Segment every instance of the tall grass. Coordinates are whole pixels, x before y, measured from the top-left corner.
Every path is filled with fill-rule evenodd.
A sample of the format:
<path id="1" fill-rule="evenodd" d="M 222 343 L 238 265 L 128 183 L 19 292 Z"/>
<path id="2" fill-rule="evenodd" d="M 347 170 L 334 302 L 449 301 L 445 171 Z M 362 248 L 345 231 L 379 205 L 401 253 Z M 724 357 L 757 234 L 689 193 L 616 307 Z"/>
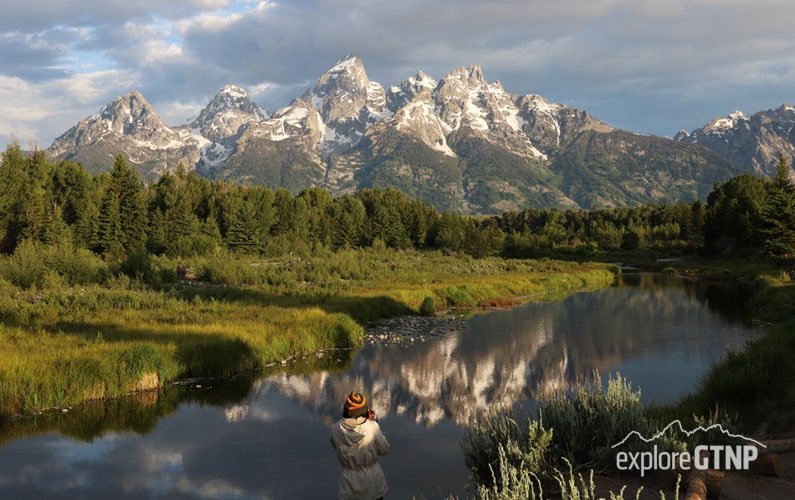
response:
<path id="1" fill-rule="evenodd" d="M 634 497 L 625 497 L 627 486 L 623 486 L 618 492 L 608 491 L 608 497 L 597 493 L 597 486 L 595 482 L 593 469 L 586 474 L 575 472 L 569 462 L 565 471 L 556 470 L 543 479 L 525 468 L 517 467 L 508 460 L 502 448 L 498 458 L 499 478 L 495 477 L 493 482 L 494 486 L 477 485 L 477 496 L 483 500 L 541 500 L 545 499 L 544 484 L 551 485 L 547 490 L 554 490 L 553 495 L 545 498 L 554 498 L 564 500 L 602 500 L 606 498 L 612 500 L 639 499 L 644 487 L 638 487 Z M 678 477 L 673 494 L 673 500 L 679 500 L 681 477 Z M 660 491 L 659 498 L 663 500 L 667 498 L 664 492 Z"/>

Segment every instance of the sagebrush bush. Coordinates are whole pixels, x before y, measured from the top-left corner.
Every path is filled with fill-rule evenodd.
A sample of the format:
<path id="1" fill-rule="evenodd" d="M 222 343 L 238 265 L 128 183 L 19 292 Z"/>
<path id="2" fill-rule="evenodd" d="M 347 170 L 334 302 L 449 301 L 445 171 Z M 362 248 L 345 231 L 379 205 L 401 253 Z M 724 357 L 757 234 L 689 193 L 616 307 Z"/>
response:
<path id="1" fill-rule="evenodd" d="M 547 472 L 546 454 L 553 437 L 553 431 L 544 427 L 541 422 L 528 419 L 519 423 L 516 416 L 507 412 L 496 412 L 486 417 L 483 422 L 475 421 L 473 426 L 465 430 L 462 440 L 465 462 L 471 473 L 475 483 L 490 488 L 494 486 L 501 487 L 501 482 L 507 473 L 512 482 L 528 475 L 539 475 Z"/>
<path id="2" fill-rule="evenodd" d="M 598 377 L 577 384 L 568 392 L 555 392 L 539 400 L 539 413 L 546 426 L 554 430 L 555 436 L 552 445 L 554 455 L 559 459 L 564 458 L 577 465 L 585 465 L 602 469 L 613 467 L 615 455 L 618 451 L 610 448 L 633 430 L 645 435 L 653 430 L 653 424 L 645 417 L 640 390 L 633 391 L 630 382 L 619 375 L 609 377 L 606 390 Z"/>
<path id="3" fill-rule="evenodd" d="M 482 500 L 544 500 L 544 486 L 540 477 L 524 468 L 518 468 L 510 463 L 504 450 L 500 450 L 498 461 L 498 469 L 495 473 L 494 485 L 490 487 L 483 485 L 477 487 L 478 497 Z M 554 497 L 563 500 L 604 500 L 604 496 L 597 496 L 593 470 L 586 475 L 575 473 L 569 462 L 565 473 L 557 469 L 550 474 L 553 481 L 546 480 L 554 486 L 555 492 Z M 622 486 L 618 493 L 609 491 L 609 500 L 625 500 L 626 486 Z M 677 482 L 674 492 L 674 500 L 679 498 L 680 478 Z M 644 487 L 640 486 L 636 491 L 634 499 L 639 500 Z M 661 490 L 658 495 L 661 500 L 666 500 L 666 496 Z"/>
<path id="4" fill-rule="evenodd" d="M 645 415 L 639 391 L 634 391 L 626 379 L 618 375 L 608 378 L 607 387 L 603 388 L 599 377 L 577 383 L 569 391 L 558 391 L 539 399 L 538 420 L 529 419 L 520 425 L 518 416 L 510 411 L 497 412 L 466 430 L 462 442 L 466 465 L 471 472 L 474 485 L 489 494 L 485 498 L 533 498 L 531 490 L 541 477 L 554 477 L 562 487 L 564 476 L 558 472 L 574 464 L 578 468 L 602 470 L 614 468 L 616 451 L 611 447 L 633 430 L 645 435 L 656 432 L 656 424 Z M 665 436 L 655 444 L 666 449 L 681 448 L 681 443 Z M 621 449 L 625 451 L 647 450 L 648 444 L 640 441 L 626 443 Z"/>

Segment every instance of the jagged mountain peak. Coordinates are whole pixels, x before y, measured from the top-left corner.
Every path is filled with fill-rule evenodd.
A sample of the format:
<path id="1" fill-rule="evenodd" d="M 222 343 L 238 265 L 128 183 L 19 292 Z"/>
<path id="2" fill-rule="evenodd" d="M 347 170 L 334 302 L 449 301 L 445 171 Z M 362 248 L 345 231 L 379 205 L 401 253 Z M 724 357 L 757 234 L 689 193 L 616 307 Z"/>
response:
<path id="1" fill-rule="evenodd" d="M 482 69 L 480 65 L 475 64 L 461 67 L 450 72 L 441 79 L 443 84 L 448 84 L 454 81 L 464 82 L 471 86 L 485 86 L 487 83 Z"/>
<path id="2" fill-rule="evenodd" d="M 263 119 L 267 119 L 267 113 L 249 99 L 248 95 L 244 89 L 235 85 L 226 85 L 217 93 L 202 111 L 196 120 L 201 120 L 225 110 L 237 109 L 245 113 L 256 115 Z"/>
<path id="3" fill-rule="evenodd" d="M 795 113 L 795 106 L 788 104 L 782 104 L 778 109 L 777 107 L 777 111 L 785 113 Z"/>
<path id="4" fill-rule="evenodd" d="M 415 76 L 408 77 L 398 85 L 391 86 L 387 94 L 387 106 L 391 111 L 395 112 L 412 101 L 416 95 L 423 91 L 432 91 L 437 87 L 438 83 L 436 80 L 421 70 L 419 70 Z"/>
<path id="5" fill-rule="evenodd" d="M 349 53 L 341 59 L 336 62 L 331 68 L 326 71 L 326 73 L 340 73 L 353 72 L 364 69 L 363 61 L 359 55 L 355 53 Z"/>
<path id="6" fill-rule="evenodd" d="M 236 85 L 231 84 L 227 84 L 218 92 L 217 96 L 223 95 L 228 96 L 232 98 L 248 98 L 247 92 L 243 88 Z"/>
<path id="7" fill-rule="evenodd" d="M 736 110 L 725 117 L 717 117 L 710 121 L 704 129 L 705 131 L 718 132 L 735 127 L 739 122 L 750 119 L 742 111 Z"/>
<path id="8" fill-rule="evenodd" d="M 436 80 L 420 69 L 415 76 L 407 78 L 404 82 L 409 86 L 418 91 L 423 89 L 427 89 L 431 90 L 435 88 L 438 84 Z"/>
<path id="9" fill-rule="evenodd" d="M 318 107 L 318 101 L 327 97 L 333 97 L 345 93 L 352 93 L 354 94 L 365 93 L 369 83 L 363 62 L 360 57 L 354 54 L 350 54 L 340 60 L 323 74 L 317 81 L 315 86 L 311 93 L 314 99 L 315 106 Z"/>
<path id="10" fill-rule="evenodd" d="M 152 106 L 139 90 L 134 90 L 116 98 L 112 101 L 107 103 L 94 115 L 90 116 L 78 123 L 77 128 L 95 128 L 102 129 L 104 133 L 111 132 L 123 135 L 135 135 L 142 132 L 149 134 L 160 132 L 171 133 L 171 131 L 160 118 Z"/>
<path id="11" fill-rule="evenodd" d="M 144 114 L 156 114 L 150 104 L 140 91 L 134 90 L 122 96 L 118 96 L 112 101 L 104 105 L 97 114 L 102 119 L 113 119 L 119 116 L 125 116 L 131 119 L 127 121 L 134 121 L 140 118 Z"/>
<path id="12" fill-rule="evenodd" d="M 285 108 L 274 114 L 274 118 L 266 123 L 259 134 L 272 140 L 280 141 L 290 137 L 299 137 L 307 140 L 310 145 L 324 155 L 337 154 L 356 146 L 362 139 L 368 126 L 393 114 L 387 107 L 387 99 L 382 85 L 369 80 L 362 59 L 354 53 L 345 56 L 320 76 L 314 87 L 303 95 L 299 102 L 295 101 Z"/>
<path id="13" fill-rule="evenodd" d="M 82 120 L 56 139 L 47 151 L 50 156 L 57 159 L 74 159 L 85 163 L 88 168 L 93 171 L 111 163 L 113 155 L 122 152 L 126 154 L 132 163 L 141 165 L 146 164 L 146 169 L 142 169 L 143 175 L 160 174 L 175 167 L 181 162 L 192 165 L 198 160 L 198 152 L 193 143 L 188 144 L 173 130 L 164 123 L 140 91 L 134 90 L 107 103 L 96 113 Z"/>
<path id="14" fill-rule="evenodd" d="M 193 130 L 197 130 L 202 136 L 211 141 L 216 142 L 237 134 L 243 126 L 264 121 L 268 118 L 268 114 L 258 106 L 250 100 L 245 90 L 238 86 L 229 84 L 223 87 L 213 98 L 195 119 L 189 121 L 186 127 Z"/>

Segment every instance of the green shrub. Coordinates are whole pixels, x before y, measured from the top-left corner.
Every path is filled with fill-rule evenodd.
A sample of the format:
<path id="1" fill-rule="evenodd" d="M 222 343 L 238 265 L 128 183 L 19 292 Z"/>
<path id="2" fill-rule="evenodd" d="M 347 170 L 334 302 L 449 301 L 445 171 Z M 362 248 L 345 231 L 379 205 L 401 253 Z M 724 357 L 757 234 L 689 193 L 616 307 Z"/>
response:
<path id="1" fill-rule="evenodd" d="M 3 277 L 15 285 L 24 289 L 28 289 L 34 286 L 40 287 L 43 283 L 47 270 L 46 260 L 41 250 L 41 245 L 30 240 L 26 240 L 19 244 L 14 253 L 7 257 L 2 258 L 0 266 L 0 271 Z"/>
<path id="2" fill-rule="evenodd" d="M 425 297 L 422 302 L 420 308 L 420 314 L 424 316 L 431 316 L 435 315 L 436 311 L 436 306 L 433 297 Z"/>
<path id="3" fill-rule="evenodd" d="M 568 391 L 559 391 L 539 400 L 539 420 L 528 419 L 527 424 L 519 425 L 515 412 L 505 411 L 493 413 L 482 422 L 478 421 L 464 432 L 462 444 L 466 464 L 471 473 L 471 479 L 481 499 L 534 499 L 543 497 L 542 484 L 556 484 L 561 499 L 596 500 L 593 471 L 613 468 L 615 461 L 612 446 L 633 430 L 647 436 L 656 432 L 656 425 L 646 417 L 640 399 L 640 391 L 634 391 L 626 380 L 618 376 L 608 378 L 607 389 L 603 388 L 599 378 L 577 384 Z M 680 435 L 658 439 L 655 445 L 667 450 L 676 448 L 681 452 L 684 443 L 678 441 Z M 628 442 L 622 447 L 622 451 L 646 451 L 650 445 L 641 441 L 634 443 Z M 714 414 L 706 418 L 694 418 L 694 425 L 704 425 L 727 421 Z M 611 500 L 624 499 L 624 488 L 617 494 L 610 492 Z M 580 468 L 590 469 L 588 478 L 574 471 Z M 640 489 L 634 497 L 639 497 Z"/>
<path id="4" fill-rule="evenodd" d="M 144 250 L 131 252 L 121 264 L 120 271 L 131 278 L 146 281 L 152 280 L 153 272 L 150 254 Z"/>
<path id="5" fill-rule="evenodd" d="M 75 249 L 67 247 L 62 247 L 52 253 L 52 262 L 51 267 L 61 275 L 69 285 L 84 285 L 92 283 L 102 283 L 108 278 L 110 273 L 107 264 L 97 255 L 86 249 Z"/>

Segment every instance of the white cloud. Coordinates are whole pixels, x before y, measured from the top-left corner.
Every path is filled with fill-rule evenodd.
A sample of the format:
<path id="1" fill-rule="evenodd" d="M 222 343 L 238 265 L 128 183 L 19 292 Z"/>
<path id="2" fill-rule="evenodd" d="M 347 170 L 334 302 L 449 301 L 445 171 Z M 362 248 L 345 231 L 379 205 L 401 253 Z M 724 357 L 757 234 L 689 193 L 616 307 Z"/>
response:
<path id="1" fill-rule="evenodd" d="M 74 123 L 97 110 L 101 105 L 122 93 L 117 89 L 128 89 L 137 87 L 138 77 L 135 73 L 118 70 L 109 70 L 89 73 L 81 73 L 58 79 L 37 83 L 28 82 L 19 78 L 0 75 L 0 142 L 9 142 L 16 138 L 24 147 L 36 142 L 41 147 L 47 147 L 53 138 L 63 132 Z"/>
<path id="2" fill-rule="evenodd" d="M 0 19 L 0 30 L 16 29 L 27 31 L 42 30 L 56 25 L 73 26 L 95 26 L 101 24 L 118 24 L 133 19 L 152 19 L 156 18 L 179 19 L 198 11 L 226 9 L 231 4 L 228 0 L 75 0 L 69 1 L 37 0 L 3 0 L 3 15 Z"/>

